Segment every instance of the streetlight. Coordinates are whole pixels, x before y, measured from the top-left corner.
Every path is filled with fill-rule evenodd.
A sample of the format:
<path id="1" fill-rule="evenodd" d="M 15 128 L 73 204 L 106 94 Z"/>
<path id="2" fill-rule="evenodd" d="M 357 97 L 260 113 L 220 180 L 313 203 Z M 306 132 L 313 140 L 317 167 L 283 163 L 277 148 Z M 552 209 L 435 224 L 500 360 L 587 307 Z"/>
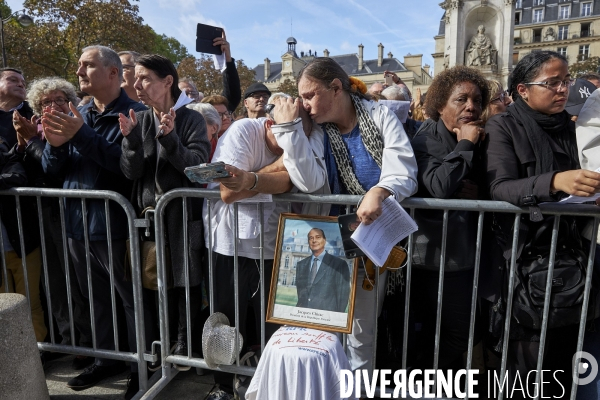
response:
<path id="1" fill-rule="evenodd" d="M 5 47 L 4 40 L 4 24 L 10 21 L 11 19 L 16 17 L 17 22 L 22 26 L 26 27 L 31 25 L 34 22 L 32 18 L 24 13 L 24 9 L 15 12 L 6 18 L 3 18 L 0 8 L 0 38 L 2 50 L 3 63 L 3 67 L 6 68 L 7 66 L 7 60 Z M 20 13 L 17 17 L 17 13 Z"/>

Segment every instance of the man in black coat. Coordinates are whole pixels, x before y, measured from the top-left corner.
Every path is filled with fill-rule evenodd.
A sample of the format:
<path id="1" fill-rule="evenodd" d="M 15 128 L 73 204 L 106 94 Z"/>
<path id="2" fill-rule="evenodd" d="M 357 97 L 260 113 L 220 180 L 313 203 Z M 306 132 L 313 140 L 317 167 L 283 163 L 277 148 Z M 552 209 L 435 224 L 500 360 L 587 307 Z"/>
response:
<path id="1" fill-rule="evenodd" d="M 318 228 L 312 228 L 308 234 L 308 240 L 312 255 L 298 262 L 297 266 L 296 283 L 298 298 L 297 307 L 301 307 L 338 312 L 345 312 L 347 308 L 350 288 L 350 279 L 349 268 L 346 262 L 325 252 L 326 237 L 324 231 Z"/>

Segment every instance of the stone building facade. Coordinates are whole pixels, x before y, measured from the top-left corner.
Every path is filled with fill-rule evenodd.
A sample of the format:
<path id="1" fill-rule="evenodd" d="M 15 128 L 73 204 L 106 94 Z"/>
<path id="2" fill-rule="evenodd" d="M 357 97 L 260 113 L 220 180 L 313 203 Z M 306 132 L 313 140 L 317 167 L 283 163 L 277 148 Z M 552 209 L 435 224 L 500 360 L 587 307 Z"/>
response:
<path id="1" fill-rule="evenodd" d="M 541 50 L 554 50 L 566 56 L 573 63 L 591 56 L 600 56 L 600 0 L 446 0 L 439 5 L 444 9 L 438 33 L 435 37 L 434 70 L 436 74 L 448 67 L 472 64 L 474 58 L 469 51 L 473 46 L 472 41 L 476 38 L 479 27 L 483 26 L 487 37 L 491 43 L 491 63 L 484 65 L 472 65 L 482 70 L 486 76 L 498 79 L 506 85 L 508 76 L 517 62 L 532 51 Z"/>
<path id="2" fill-rule="evenodd" d="M 320 56 L 330 57 L 340 64 L 349 75 L 359 78 L 368 86 L 376 82 L 384 82 L 383 73 L 387 69 L 396 73 L 406 84 L 411 91 L 417 87 L 428 87 L 432 79 L 429 65 L 422 66 L 422 55 L 408 55 L 404 57 L 404 62 L 399 61 L 390 51 L 384 58 L 384 46 L 380 43 L 378 47 L 378 59 L 365 60 L 363 56 L 364 46 L 360 43 L 357 53 L 338 55 L 331 55 L 326 48 Z M 279 85 L 288 79 L 294 82 L 301 68 L 318 55 L 311 50 L 307 53 L 303 52 L 298 56 L 295 49 L 297 42 L 295 38 L 289 37 L 287 41 L 288 50 L 281 57 L 281 62 L 273 62 L 267 57 L 263 63 L 254 68 L 256 80 L 265 84 L 271 91 L 275 91 Z"/>

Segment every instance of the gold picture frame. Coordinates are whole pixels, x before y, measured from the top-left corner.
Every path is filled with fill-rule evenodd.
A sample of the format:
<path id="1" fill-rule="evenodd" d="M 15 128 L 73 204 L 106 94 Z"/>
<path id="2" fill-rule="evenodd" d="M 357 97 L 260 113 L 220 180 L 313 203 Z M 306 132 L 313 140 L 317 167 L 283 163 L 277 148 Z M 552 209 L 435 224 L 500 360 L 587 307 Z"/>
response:
<path id="1" fill-rule="evenodd" d="M 356 259 L 347 259 L 344 255 L 341 235 L 336 217 L 328 217 L 282 213 L 279 222 L 273 271 L 266 318 L 268 322 L 351 334 L 357 273 Z M 315 256 L 318 258 L 316 272 L 312 273 Z"/>

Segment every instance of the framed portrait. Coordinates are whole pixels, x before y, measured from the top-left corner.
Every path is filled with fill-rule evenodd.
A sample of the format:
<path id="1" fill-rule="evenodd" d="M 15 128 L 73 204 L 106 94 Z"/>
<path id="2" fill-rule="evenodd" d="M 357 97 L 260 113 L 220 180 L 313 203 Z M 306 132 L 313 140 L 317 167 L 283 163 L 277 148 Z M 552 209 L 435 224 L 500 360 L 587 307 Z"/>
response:
<path id="1" fill-rule="evenodd" d="M 346 258 L 337 218 L 283 213 L 280 216 L 267 315 L 267 322 L 312 328 L 343 333 L 351 333 L 357 272 L 356 260 Z"/>

